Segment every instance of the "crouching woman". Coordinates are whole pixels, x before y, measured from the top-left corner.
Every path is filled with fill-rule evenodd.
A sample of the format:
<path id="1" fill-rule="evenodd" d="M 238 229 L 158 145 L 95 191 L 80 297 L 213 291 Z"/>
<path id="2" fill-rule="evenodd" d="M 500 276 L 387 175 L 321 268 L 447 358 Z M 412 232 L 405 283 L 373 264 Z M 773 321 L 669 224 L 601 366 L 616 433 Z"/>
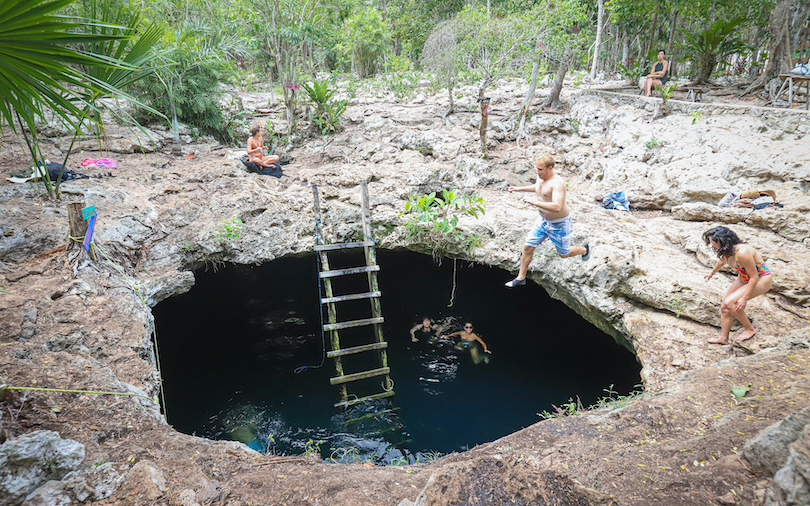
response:
<path id="1" fill-rule="evenodd" d="M 717 251 L 718 260 L 714 266 L 712 272 L 704 277 L 708 282 L 725 264 L 737 271 L 738 276 L 732 284 L 721 303 L 721 335 L 717 338 L 706 340 L 712 344 L 729 344 L 729 334 L 734 318 L 738 320 L 745 329 L 736 337 L 741 341 L 749 339 L 755 335 L 756 331 L 751 322 L 746 315 L 745 310 L 748 301 L 769 291 L 773 283 L 773 277 L 769 269 L 765 266 L 763 257 L 756 249 L 743 243 L 735 233 L 726 227 L 719 226 L 706 231 L 703 235 L 703 239 Z"/>

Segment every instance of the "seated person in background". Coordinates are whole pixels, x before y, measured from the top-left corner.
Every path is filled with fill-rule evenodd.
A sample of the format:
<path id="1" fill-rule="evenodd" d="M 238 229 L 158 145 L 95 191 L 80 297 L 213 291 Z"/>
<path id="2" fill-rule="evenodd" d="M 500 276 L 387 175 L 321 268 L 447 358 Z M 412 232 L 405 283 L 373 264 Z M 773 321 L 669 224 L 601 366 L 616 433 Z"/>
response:
<path id="1" fill-rule="evenodd" d="M 662 49 L 657 52 L 657 61 L 652 68 L 652 72 L 646 78 L 644 85 L 645 96 L 651 96 L 652 89 L 656 86 L 663 86 L 667 81 L 668 63 L 665 59 L 665 51 Z"/>
<path id="2" fill-rule="evenodd" d="M 267 149 L 263 144 L 263 133 L 261 127 L 255 124 L 250 130 L 251 136 L 247 142 L 247 152 L 249 157 L 249 161 L 261 167 L 272 167 L 279 162 L 279 156 L 273 155 L 268 155 L 266 156 L 262 154 L 263 150 Z"/>
<path id="3" fill-rule="evenodd" d="M 416 333 L 418 330 L 421 334 L 430 335 L 431 333 L 435 333 L 434 336 L 438 337 L 445 326 L 441 324 L 434 323 L 430 318 L 424 316 L 422 323 L 416 325 L 410 330 L 411 340 L 413 342 L 417 342 L 420 340 L 416 337 Z"/>

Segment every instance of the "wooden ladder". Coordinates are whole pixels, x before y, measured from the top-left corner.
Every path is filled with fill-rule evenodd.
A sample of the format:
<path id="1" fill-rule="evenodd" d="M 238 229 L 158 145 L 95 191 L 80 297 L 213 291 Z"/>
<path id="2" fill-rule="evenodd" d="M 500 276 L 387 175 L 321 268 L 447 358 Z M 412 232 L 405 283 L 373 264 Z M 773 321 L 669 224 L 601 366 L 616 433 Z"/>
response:
<path id="1" fill-rule="evenodd" d="M 375 242 L 371 240 L 370 211 L 367 183 L 362 183 L 361 205 L 363 241 L 332 244 L 324 244 L 318 190 L 317 185 L 313 185 L 314 205 L 317 243 L 314 247 L 320 258 L 320 269 L 319 276 L 322 281 L 324 289 L 321 295 L 321 304 L 327 306 L 327 323 L 323 325 L 323 331 L 329 332 L 331 349 L 326 356 L 334 359 L 337 376 L 330 378 L 330 384 L 339 386 L 341 400 L 334 407 L 347 407 L 366 401 L 394 396 L 386 350 L 388 344 L 384 339 L 382 327 L 383 319 L 380 302 L 381 293 L 378 285 L 377 274 L 381 268 L 376 264 Z M 367 273 L 369 288 L 367 292 L 335 296 L 332 287 L 332 278 L 363 273 Z M 329 266 L 328 251 L 358 249 L 363 248 L 366 266 L 332 270 Z M 338 322 L 336 304 L 343 301 L 370 299 L 371 318 Z M 379 368 L 351 373 L 345 373 L 342 357 L 375 350 L 379 358 Z M 342 348 L 340 341 L 340 330 L 362 326 L 373 326 L 374 339 L 372 343 Z M 383 376 L 382 392 L 361 396 L 352 393 L 354 398 L 350 400 L 346 383 L 378 376 Z"/>

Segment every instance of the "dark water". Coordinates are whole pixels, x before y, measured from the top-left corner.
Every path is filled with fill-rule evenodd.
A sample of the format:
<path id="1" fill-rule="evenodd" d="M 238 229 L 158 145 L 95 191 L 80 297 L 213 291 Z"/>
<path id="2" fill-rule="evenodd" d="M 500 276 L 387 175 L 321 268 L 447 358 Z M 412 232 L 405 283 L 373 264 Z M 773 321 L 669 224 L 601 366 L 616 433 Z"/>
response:
<path id="1" fill-rule="evenodd" d="M 459 262 L 454 305 L 449 309 L 453 260 L 438 265 L 429 257 L 408 251 L 377 251 L 389 364 L 396 394 L 392 399 L 365 403 L 346 412 L 332 406 L 338 399 L 338 388 L 328 383 L 335 374 L 333 359 L 322 360 L 316 256 L 285 258 L 260 266 L 231 265 L 217 271 L 196 271 L 197 283 L 190 292 L 162 302 L 154 309 L 169 423 L 182 432 L 217 439 L 239 439 L 257 449 L 283 453 L 315 451 L 339 461 L 373 460 L 386 463 L 417 459 L 431 452 L 449 453 L 487 442 L 539 421 L 538 413 L 579 396 L 584 405 L 593 404 L 609 387 L 621 394 L 629 393 L 639 381 L 640 367 L 632 354 L 534 284 L 512 290 L 502 287 L 511 275 L 499 269 Z M 469 320 L 492 352 L 489 362 L 475 364 L 470 350 L 458 351 L 445 343 L 411 342 L 408 331 L 424 316 L 449 322 L 453 332 Z M 370 317 L 368 300 L 338 304 L 338 321 Z M 362 274 L 335 280 L 336 294 L 367 291 L 366 275 Z M 343 347 L 372 342 L 371 326 L 341 333 Z M 362 254 L 329 255 L 333 268 L 363 265 Z M 374 352 L 346 361 L 347 373 L 374 367 Z M 349 386 L 381 392 L 380 378 Z M 363 418 L 363 413 L 384 413 Z"/>

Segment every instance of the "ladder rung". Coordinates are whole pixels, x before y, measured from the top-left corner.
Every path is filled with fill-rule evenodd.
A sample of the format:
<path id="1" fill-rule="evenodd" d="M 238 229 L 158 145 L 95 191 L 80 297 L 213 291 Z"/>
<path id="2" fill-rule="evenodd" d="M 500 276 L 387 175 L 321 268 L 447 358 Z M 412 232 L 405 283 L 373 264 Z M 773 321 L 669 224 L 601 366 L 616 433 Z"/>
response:
<path id="1" fill-rule="evenodd" d="M 321 298 L 321 303 L 323 304 L 337 302 L 370 298 L 381 297 L 381 291 L 375 291 L 373 292 L 368 292 L 356 294 L 351 294 L 331 297 Z"/>
<path id="2" fill-rule="evenodd" d="M 378 342 L 375 343 L 342 349 L 330 351 L 327 352 L 327 357 L 331 358 L 353 354 L 362 352 L 387 348 L 388 345 L 387 342 Z"/>
<path id="3" fill-rule="evenodd" d="M 362 242 L 341 243 L 331 244 L 315 245 L 315 251 L 323 251 L 343 249 L 358 248 L 362 247 L 373 246 L 375 242 L 370 241 Z"/>
<path id="4" fill-rule="evenodd" d="M 373 318 L 358 320 L 327 324 L 323 325 L 323 330 L 328 331 L 361 326 L 375 324 L 379 324 L 384 322 L 384 318 L 382 316 Z"/>
<path id="5" fill-rule="evenodd" d="M 341 402 L 334 404 L 334 407 L 347 407 L 363 402 L 371 400 L 389 397 L 394 395 L 394 390 L 389 391 L 371 395 L 356 399 Z"/>
<path id="6" fill-rule="evenodd" d="M 366 272 L 370 272 L 379 271 L 380 269 L 379 265 L 374 265 L 370 266 L 358 267 L 344 269 L 324 271 L 320 272 L 320 278 L 328 278 L 345 275 L 361 273 Z"/>
<path id="7" fill-rule="evenodd" d="M 362 379 L 365 379 L 377 376 L 386 375 L 390 373 L 390 368 L 387 367 L 377 369 L 361 372 L 330 378 L 330 382 L 332 385 L 341 384 Z"/>

